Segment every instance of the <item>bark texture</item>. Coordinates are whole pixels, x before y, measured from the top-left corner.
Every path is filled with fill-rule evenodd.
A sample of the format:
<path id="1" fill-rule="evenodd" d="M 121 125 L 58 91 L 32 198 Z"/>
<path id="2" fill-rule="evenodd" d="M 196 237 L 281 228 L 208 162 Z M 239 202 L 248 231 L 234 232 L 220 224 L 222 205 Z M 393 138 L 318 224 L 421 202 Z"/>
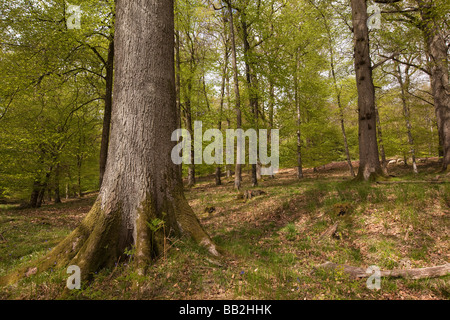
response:
<path id="1" fill-rule="evenodd" d="M 354 34 L 354 61 L 358 94 L 359 128 L 359 153 L 360 163 L 356 179 L 361 180 L 374 180 L 378 177 L 384 175 L 379 159 L 376 131 L 375 92 L 372 77 L 372 72 L 369 45 L 369 34 L 367 24 L 368 18 L 366 0 L 351 0 L 352 14 L 352 19 Z"/>

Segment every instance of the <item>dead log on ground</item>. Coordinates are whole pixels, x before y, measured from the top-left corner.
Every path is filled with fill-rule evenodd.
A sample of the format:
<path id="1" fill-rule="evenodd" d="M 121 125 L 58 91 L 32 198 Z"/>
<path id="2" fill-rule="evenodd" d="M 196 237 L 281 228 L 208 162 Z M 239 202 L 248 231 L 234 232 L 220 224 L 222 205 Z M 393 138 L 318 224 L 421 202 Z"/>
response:
<path id="1" fill-rule="evenodd" d="M 338 227 L 339 223 L 340 222 L 336 222 L 335 224 L 330 227 L 326 230 L 320 235 L 319 240 L 320 241 L 325 238 L 328 238 L 334 235 Z"/>
<path id="2" fill-rule="evenodd" d="M 438 266 L 421 268 L 407 269 L 399 269 L 380 271 L 381 277 L 391 277 L 400 278 L 417 279 L 430 278 L 444 276 L 450 273 L 450 263 L 446 263 L 446 264 Z M 366 273 L 366 270 L 362 268 L 328 262 L 327 262 L 316 267 L 330 270 L 340 270 L 349 275 L 353 278 L 363 278 L 370 277 L 373 273 Z"/>

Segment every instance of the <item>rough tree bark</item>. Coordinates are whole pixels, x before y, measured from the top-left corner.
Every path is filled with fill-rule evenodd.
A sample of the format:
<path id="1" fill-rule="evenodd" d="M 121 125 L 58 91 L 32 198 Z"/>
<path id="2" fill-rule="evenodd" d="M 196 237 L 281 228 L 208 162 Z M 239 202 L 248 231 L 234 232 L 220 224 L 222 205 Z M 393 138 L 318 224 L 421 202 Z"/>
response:
<path id="1" fill-rule="evenodd" d="M 358 95 L 359 129 L 359 156 L 360 162 L 356 180 L 375 180 L 379 177 L 384 175 L 379 159 L 376 131 L 375 98 L 375 91 L 372 78 L 372 72 L 369 45 L 369 33 L 367 23 L 368 18 L 366 0 L 351 0 L 353 29 L 354 33 L 354 61 Z"/>
<path id="2" fill-rule="evenodd" d="M 202 227 L 185 198 L 179 168 L 171 161 L 171 151 L 175 144 L 170 138 L 177 125 L 174 62 L 174 16 L 172 0 L 117 0 L 115 45 L 116 49 L 116 70 L 111 135 L 107 164 L 103 183 L 95 204 L 80 225 L 45 257 L 37 263 L 37 272 L 56 266 L 76 265 L 80 267 L 83 279 L 88 279 L 92 273 L 104 267 L 112 267 L 124 253 L 125 249 L 135 247 L 135 261 L 138 272 L 142 274 L 151 261 L 162 253 L 164 236 L 168 234 L 172 236 L 186 234 L 207 248 L 211 254 L 218 255 L 216 247 Z M 147 224 L 156 218 L 163 220 L 166 227 L 154 232 Z M 11 283 L 10 278 L 0 282 Z"/>

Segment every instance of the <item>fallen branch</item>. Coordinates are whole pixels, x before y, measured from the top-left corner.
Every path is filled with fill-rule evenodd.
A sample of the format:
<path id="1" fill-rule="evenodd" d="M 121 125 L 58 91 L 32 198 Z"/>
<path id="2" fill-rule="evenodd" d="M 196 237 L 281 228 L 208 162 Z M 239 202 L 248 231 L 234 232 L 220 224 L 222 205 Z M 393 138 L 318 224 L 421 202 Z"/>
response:
<path id="1" fill-rule="evenodd" d="M 336 231 L 338 227 L 339 223 L 340 222 L 336 222 L 335 224 L 330 227 L 321 234 L 319 238 L 319 241 L 323 240 L 322 239 L 331 237 Z"/>
<path id="2" fill-rule="evenodd" d="M 450 263 L 446 263 L 446 264 L 438 266 L 422 268 L 408 269 L 404 269 L 380 271 L 381 277 L 389 277 L 402 278 L 417 279 L 430 278 L 444 276 L 450 273 Z M 348 274 L 353 278 L 365 278 L 370 277 L 373 273 L 366 273 L 366 270 L 362 268 L 328 262 L 327 262 L 316 267 L 316 269 L 319 268 L 331 270 L 340 270 Z"/>
<path id="3" fill-rule="evenodd" d="M 375 183 L 380 184 L 395 184 L 412 183 L 420 183 L 435 184 L 439 184 L 450 183 L 447 181 L 378 181 Z"/>

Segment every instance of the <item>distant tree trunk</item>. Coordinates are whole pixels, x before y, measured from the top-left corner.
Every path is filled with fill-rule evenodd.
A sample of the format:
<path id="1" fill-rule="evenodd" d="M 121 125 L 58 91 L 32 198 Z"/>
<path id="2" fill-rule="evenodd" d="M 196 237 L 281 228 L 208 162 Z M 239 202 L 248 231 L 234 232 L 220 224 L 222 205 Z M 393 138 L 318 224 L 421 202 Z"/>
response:
<path id="1" fill-rule="evenodd" d="M 50 169 L 46 174 L 44 180 L 40 183 L 39 190 L 36 203 L 34 207 L 37 208 L 41 207 L 44 200 L 45 193 L 47 190 L 49 183 L 50 178 L 51 176 L 52 168 L 50 168 Z"/>
<path id="2" fill-rule="evenodd" d="M 354 61 L 358 94 L 359 130 L 359 161 L 360 161 L 358 173 L 356 179 L 359 180 L 372 180 L 384 175 L 380 162 L 377 142 L 376 129 L 375 98 L 375 92 L 372 77 L 372 72 L 369 45 L 369 34 L 367 24 L 368 16 L 367 11 L 366 0 L 351 0 L 352 14 L 352 19 L 354 34 Z"/>
<path id="3" fill-rule="evenodd" d="M 354 177 L 356 176 L 354 170 L 352 163 L 350 154 L 349 149 L 346 131 L 345 129 L 344 116 L 343 112 L 342 107 L 339 107 L 340 111 L 340 116 L 341 130 L 343 138 L 345 151 L 346 154 L 347 164 L 349 168 L 351 176 Z M 340 96 L 339 94 L 338 100 L 339 100 L 338 104 L 341 104 L 340 100 Z"/>
<path id="4" fill-rule="evenodd" d="M 109 140 L 110 132 L 111 114 L 112 110 L 113 88 L 114 61 L 114 39 L 111 39 L 108 50 L 108 56 L 106 66 L 106 87 L 104 99 L 105 103 L 105 106 L 103 118 L 103 124 L 101 145 L 100 152 L 100 169 L 99 184 L 101 187 L 106 166 L 108 151 Z"/>
<path id="5" fill-rule="evenodd" d="M 333 80 L 333 84 L 336 96 L 339 111 L 340 119 L 341 130 L 343 137 L 346 156 L 348 166 L 352 177 L 355 177 L 355 172 L 351 160 L 345 127 L 344 116 L 344 109 L 342 105 L 341 98 L 341 91 L 338 86 L 337 78 L 335 68 L 335 60 L 333 39 L 329 25 L 327 19 L 323 13 L 318 7 L 315 8 L 319 10 L 320 14 L 321 13 L 327 33 L 330 55 L 330 62 L 331 72 Z"/>
<path id="6" fill-rule="evenodd" d="M 57 162 L 55 170 L 54 185 L 54 192 L 55 196 L 54 201 L 56 203 L 61 203 L 60 188 L 60 164 L 58 163 Z"/>
<path id="7" fill-rule="evenodd" d="M 175 32 L 175 48 L 176 70 L 176 81 L 175 85 L 176 91 L 176 110 L 177 124 L 177 128 L 181 129 L 182 123 L 182 118 L 181 91 L 181 66 L 180 45 L 181 47 L 180 40 L 180 34 L 178 29 L 176 29 Z M 180 173 L 181 176 L 182 174 L 182 165 L 180 165 L 179 167 Z"/>
<path id="8" fill-rule="evenodd" d="M 230 83 L 229 75 L 227 72 L 226 77 L 226 85 L 227 105 L 227 109 L 230 110 L 231 110 L 231 102 Z M 226 174 L 227 178 L 232 178 L 232 165 L 230 164 L 226 164 Z M 231 121 L 228 115 L 227 116 L 226 118 L 227 122 L 227 128 L 230 129 L 231 129 Z"/>
<path id="9" fill-rule="evenodd" d="M 378 108 L 375 104 L 375 111 L 377 130 L 378 138 L 379 150 L 380 148 L 381 163 L 383 171 L 386 175 L 388 174 L 387 167 L 387 162 L 385 152 L 383 139 L 382 128 L 379 113 Z"/>
<path id="10" fill-rule="evenodd" d="M 191 136 L 194 137 L 193 121 L 192 102 L 192 91 L 194 74 L 197 68 L 195 46 L 191 37 L 187 33 L 187 37 L 191 43 L 190 42 L 188 46 L 190 51 L 190 58 L 188 62 L 189 73 L 186 77 L 186 82 L 184 86 L 180 84 L 184 89 L 184 103 L 185 125 Z M 194 143 L 192 142 L 190 151 L 191 155 L 191 162 L 188 166 L 188 180 L 187 187 L 193 187 L 196 182 L 196 174 L 194 158 L 195 154 L 195 150 Z"/>
<path id="11" fill-rule="evenodd" d="M 223 111 L 225 99 L 226 81 L 228 70 L 229 51 L 228 48 L 227 43 L 227 39 L 225 39 L 224 44 L 225 44 L 224 55 L 224 63 L 222 73 L 221 91 L 219 111 L 218 130 L 222 130 L 222 125 Z M 216 185 L 220 185 L 222 184 L 221 180 L 221 176 L 222 172 L 220 164 L 216 167 L 215 177 Z M 226 23 L 225 20 L 225 16 L 224 19 L 224 24 Z M 226 38 L 226 35 L 223 36 Z"/>
<path id="12" fill-rule="evenodd" d="M 98 269 L 114 267 L 119 258 L 126 258 L 124 251 L 133 247 L 135 251 L 133 262 L 139 275 L 144 274 L 153 259 L 164 253 L 165 238 L 185 234 L 193 238 L 213 254 L 218 255 L 216 247 L 201 226 L 184 195 L 180 171 L 171 159 L 171 151 L 175 145 L 170 136 L 177 126 L 174 63 L 173 0 L 117 0 L 115 41 L 116 45 L 116 73 L 114 89 L 114 103 L 112 115 L 112 127 L 108 160 L 103 182 L 97 200 L 79 227 L 38 263 L 38 272 L 52 267 L 76 265 L 81 269 L 82 279 L 90 278 Z M 156 221 L 162 221 L 157 228 L 150 228 Z"/>
<path id="13" fill-rule="evenodd" d="M 295 60 L 294 83 L 294 95 L 295 105 L 297 116 L 297 178 L 302 180 L 303 176 L 302 162 L 301 149 L 301 113 L 299 97 L 298 78 L 298 73 L 300 61 L 299 60 L 298 49 L 296 49 L 295 56 Z"/>
<path id="14" fill-rule="evenodd" d="M 403 81 L 402 73 L 400 67 L 400 65 L 396 62 L 397 74 L 397 79 L 399 83 L 401 91 L 401 97 L 403 109 L 403 112 L 405 120 L 409 146 L 410 144 L 410 151 L 412 159 L 413 172 L 417 174 L 418 172 L 416 162 L 415 153 L 414 140 L 412 134 L 412 126 L 410 120 L 410 111 L 406 99 L 407 99 L 406 94 L 408 90 L 409 85 L 408 72 L 409 66 L 406 66 L 406 81 Z M 405 167 L 407 164 L 405 156 Z"/>
<path id="15" fill-rule="evenodd" d="M 186 127 L 192 137 L 194 137 L 193 123 L 192 118 L 191 96 L 192 86 L 191 79 L 188 79 L 187 90 L 187 94 L 185 98 L 185 107 L 186 123 Z M 196 182 L 194 157 L 195 155 L 194 150 L 194 144 L 192 143 L 190 148 L 191 158 L 191 162 L 188 167 L 188 187 L 194 186 Z"/>
<path id="16" fill-rule="evenodd" d="M 270 148 L 272 147 L 271 132 L 272 129 L 274 129 L 274 112 L 275 98 L 275 94 L 274 81 L 270 75 L 269 79 L 269 92 L 268 113 L 268 125 L 269 129 L 267 133 L 267 138 L 268 144 Z M 270 175 L 270 178 L 274 178 L 274 175 Z M 273 70 L 270 70 L 271 75 L 273 74 Z"/>
<path id="17" fill-rule="evenodd" d="M 37 178 L 33 183 L 33 187 L 30 199 L 30 207 L 35 208 L 40 207 L 41 204 L 38 205 L 38 199 L 41 187 L 40 181 Z"/>
<path id="18" fill-rule="evenodd" d="M 77 185 L 78 197 L 83 197 L 82 188 L 81 178 L 82 172 L 82 167 L 83 159 L 81 155 L 77 155 Z"/>
<path id="19" fill-rule="evenodd" d="M 49 182 L 53 168 L 51 167 L 50 167 L 44 177 L 43 177 L 39 174 L 35 179 L 33 183 L 32 191 L 29 204 L 31 208 L 39 208 L 41 207 L 44 200 L 45 193 L 49 184 Z M 40 163 L 43 164 L 43 161 L 41 157 L 40 159 Z"/>
<path id="20" fill-rule="evenodd" d="M 341 130 L 343 138 L 345 151 L 346 155 L 347 163 L 352 177 L 355 177 L 355 174 L 353 166 L 351 160 L 348 144 L 347 136 L 345 128 L 344 115 L 343 108 L 341 100 L 341 93 L 339 88 L 338 87 L 337 82 L 334 65 L 334 52 L 332 48 L 332 46 L 330 50 L 331 54 L 331 68 L 333 79 L 334 86 L 336 94 L 337 101 L 339 112 L 340 118 L 340 122 Z"/>
<path id="21" fill-rule="evenodd" d="M 177 127 L 181 129 L 181 60 L 180 49 L 181 45 L 180 40 L 180 33 L 178 29 L 175 29 L 175 61 L 176 65 L 175 78 L 176 99 L 177 117 Z"/>
<path id="22" fill-rule="evenodd" d="M 239 85 L 237 63 L 236 50 L 236 46 L 234 30 L 233 13 L 232 11 L 231 0 L 227 0 L 229 15 L 230 35 L 231 43 L 232 63 L 234 78 L 235 97 L 236 103 L 236 108 L 235 106 L 236 114 L 236 128 L 240 129 L 242 125 L 241 114 L 240 98 Z M 240 151 L 238 148 L 235 170 L 235 187 L 238 191 L 241 187 L 242 173 L 241 163 L 241 156 Z"/>
<path id="23" fill-rule="evenodd" d="M 246 9 L 243 9 L 240 16 L 241 20 L 241 24 L 243 37 L 244 51 L 244 61 L 246 73 L 247 88 L 249 93 L 249 97 L 250 109 L 253 116 L 253 120 L 256 128 L 257 127 L 258 117 L 258 99 L 255 86 L 256 82 L 256 77 L 253 72 L 252 67 L 250 60 L 251 50 L 249 39 L 248 28 L 246 18 Z M 257 175 L 257 164 L 251 164 L 251 179 L 253 187 L 257 186 L 258 182 Z"/>

